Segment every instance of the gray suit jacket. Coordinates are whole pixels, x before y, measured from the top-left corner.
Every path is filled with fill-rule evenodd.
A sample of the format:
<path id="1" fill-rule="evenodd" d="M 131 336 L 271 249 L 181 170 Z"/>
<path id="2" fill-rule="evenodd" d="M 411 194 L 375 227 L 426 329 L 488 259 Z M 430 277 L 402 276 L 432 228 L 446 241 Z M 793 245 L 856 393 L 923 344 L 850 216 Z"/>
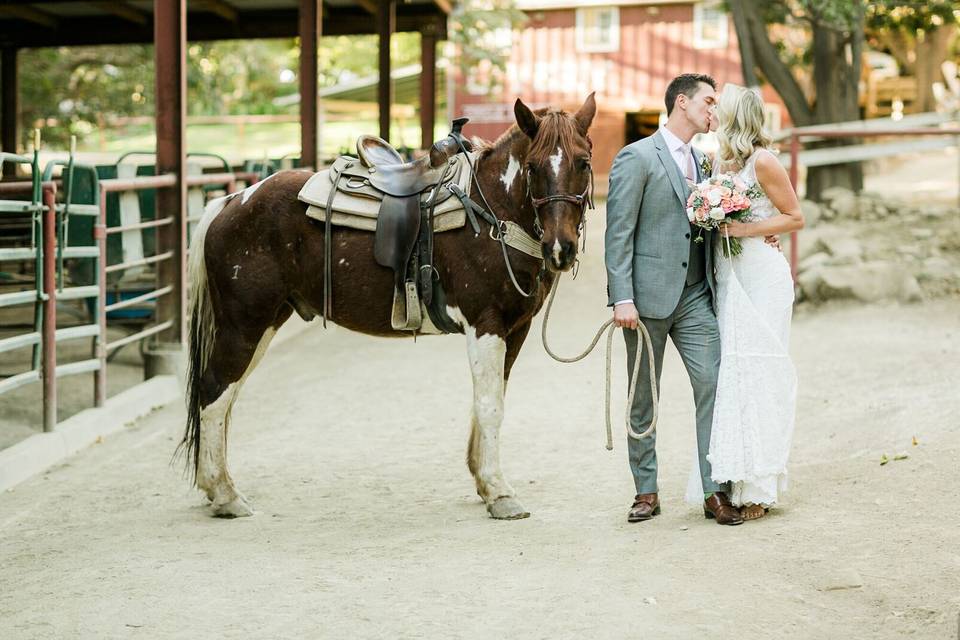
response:
<path id="1" fill-rule="evenodd" d="M 641 317 L 659 319 L 667 318 L 676 308 L 685 285 L 686 267 L 690 250 L 690 234 L 700 232 L 692 229 L 686 215 L 686 200 L 690 191 L 661 134 L 658 133 L 624 147 L 615 158 L 609 178 L 605 243 L 605 258 L 608 280 L 608 305 L 627 299 L 633 299 Z M 712 234 L 704 230 L 703 236 L 706 253 L 706 274 L 711 293 L 714 289 Z M 694 150 L 699 181 L 703 156 Z"/>

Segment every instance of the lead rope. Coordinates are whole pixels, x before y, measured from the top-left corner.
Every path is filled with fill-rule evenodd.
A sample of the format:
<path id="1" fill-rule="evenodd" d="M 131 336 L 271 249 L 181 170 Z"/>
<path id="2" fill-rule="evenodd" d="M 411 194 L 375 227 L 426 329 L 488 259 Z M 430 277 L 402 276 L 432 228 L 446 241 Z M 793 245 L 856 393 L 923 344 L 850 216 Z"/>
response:
<path id="1" fill-rule="evenodd" d="M 625 420 L 628 436 L 636 440 L 650 436 L 655 430 L 658 420 L 658 396 L 653 346 L 648 330 L 642 322 L 638 322 L 638 329 L 643 338 L 642 342 L 638 339 L 636 350 L 633 371 L 631 372 Z M 549 297 L 541 332 L 543 346 L 548 355 L 555 360 L 562 363 L 572 363 L 581 360 L 591 353 L 605 331 L 607 332 L 606 349 L 605 403 L 606 449 L 613 450 L 610 404 L 611 388 L 612 343 L 615 326 L 612 319 L 606 321 L 598 330 L 589 346 L 579 355 L 571 357 L 563 357 L 556 355 L 548 345 L 547 336 L 547 326 L 552 306 L 559 284 L 559 276 L 555 282 Z M 630 420 L 630 416 L 639 375 L 639 366 L 643 353 L 644 344 L 649 355 L 650 384 L 653 409 L 652 424 L 642 433 L 638 433 L 633 430 Z"/>

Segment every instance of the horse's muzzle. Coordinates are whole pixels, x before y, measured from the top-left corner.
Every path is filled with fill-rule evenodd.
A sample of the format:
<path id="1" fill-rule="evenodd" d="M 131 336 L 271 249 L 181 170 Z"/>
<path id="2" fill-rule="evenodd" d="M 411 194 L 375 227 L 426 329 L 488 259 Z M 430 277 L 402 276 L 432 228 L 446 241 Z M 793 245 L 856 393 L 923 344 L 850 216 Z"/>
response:
<path id="1" fill-rule="evenodd" d="M 576 260 L 577 254 L 577 243 L 574 241 L 561 241 L 557 239 L 552 242 L 554 243 L 542 242 L 542 249 L 545 262 L 548 269 L 554 272 L 564 272 L 570 270 L 573 266 Z"/>

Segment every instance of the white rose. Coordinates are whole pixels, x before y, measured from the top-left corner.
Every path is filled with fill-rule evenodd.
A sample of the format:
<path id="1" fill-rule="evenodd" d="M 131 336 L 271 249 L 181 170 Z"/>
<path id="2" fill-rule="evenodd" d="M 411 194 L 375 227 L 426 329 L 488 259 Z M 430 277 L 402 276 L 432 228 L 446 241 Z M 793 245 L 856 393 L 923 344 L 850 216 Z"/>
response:
<path id="1" fill-rule="evenodd" d="M 695 212 L 694 208 L 690 207 L 689 206 L 686 210 L 687 216 L 689 221 L 692 222 L 695 220 Z"/>
<path id="2" fill-rule="evenodd" d="M 721 203 L 722 197 L 720 191 L 717 189 L 711 189 L 706 195 L 708 201 L 710 205 L 715 207 L 717 205 Z"/>
<path id="3" fill-rule="evenodd" d="M 714 220 L 723 220 L 725 216 L 724 210 L 720 207 L 714 207 L 710 210 L 709 217 Z"/>

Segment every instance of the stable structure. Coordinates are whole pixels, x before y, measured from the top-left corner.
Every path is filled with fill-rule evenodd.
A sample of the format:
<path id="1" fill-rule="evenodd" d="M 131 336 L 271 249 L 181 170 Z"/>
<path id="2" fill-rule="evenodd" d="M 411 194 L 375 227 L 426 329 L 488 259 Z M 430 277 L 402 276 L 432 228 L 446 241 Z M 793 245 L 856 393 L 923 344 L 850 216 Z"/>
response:
<path id="1" fill-rule="evenodd" d="M 217 184 L 232 192 L 238 179 L 250 183 L 251 177 L 229 172 L 188 177 L 186 138 L 186 47 L 188 41 L 284 37 L 300 38 L 300 79 L 301 167 L 318 167 L 318 48 L 320 35 L 378 34 L 380 41 L 378 100 L 382 138 L 389 138 L 391 95 L 390 37 L 396 31 L 419 31 L 422 36 L 421 124 L 424 148 L 433 142 L 436 82 L 436 44 L 446 37 L 446 21 L 451 9 L 449 0 L 330 0 L 121 0 L 110 2 L 87 0 L 4 0 L 0 5 L 0 147 L 4 153 L 3 177 L 11 177 L 15 164 L 32 163 L 31 202 L 24 211 L 31 213 L 42 241 L 31 249 L 38 265 L 38 285 L 29 294 L 37 297 L 51 317 L 33 333 L 51 336 L 56 332 L 55 286 L 39 278 L 52 279 L 50 265 L 63 241 L 60 220 L 68 217 L 69 197 L 64 205 L 53 205 L 59 184 L 44 175 L 42 189 L 35 158 L 18 155 L 18 51 L 23 48 L 138 43 L 155 45 L 156 149 L 153 176 L 99 181 L 100 213 L 92 234 L 98 247 L 85 250 L 98 261 L 101 276 L 127 267 L 152 265 L 157 275 L 156 289 L 140 297 L 157 301 L 153 326 L 127 340 L 151 339 L 174 347 L 185 342 L 186 262 L 188 235 L 188 188 Z M 106 222 L 106 194 L 141 191 L 155 192 L 156 220 L 112 227 Z M 149 228 L 156 233 L 155 253 L 130 263 L 107 265 L 106 242 L 108 235 Z M 96 293 L 99 321 L 97 352 L 88 370 L 97 372 L 95 398 L 98 407 L 105 401 L 106 324 L 106 314 L 109 310 L 102 276 Z M 45 429 L 52 429 L 56 419 L 55 386 L 51 391 L 44 422 Z M 60 374 L 53 359 L 41 371 L 45 387 Z M 40 344 L 45 353 L 52 352 L 54 342 Z M 113 303 L 114 310 L 131 303 L 122 301 Z M 22 183 L 9 185 L 11 192 L 22 188 Z M 28 377 L 35 379 L 36 365 Z M 59 188 L 69 189 L 62 179 Z"/>

